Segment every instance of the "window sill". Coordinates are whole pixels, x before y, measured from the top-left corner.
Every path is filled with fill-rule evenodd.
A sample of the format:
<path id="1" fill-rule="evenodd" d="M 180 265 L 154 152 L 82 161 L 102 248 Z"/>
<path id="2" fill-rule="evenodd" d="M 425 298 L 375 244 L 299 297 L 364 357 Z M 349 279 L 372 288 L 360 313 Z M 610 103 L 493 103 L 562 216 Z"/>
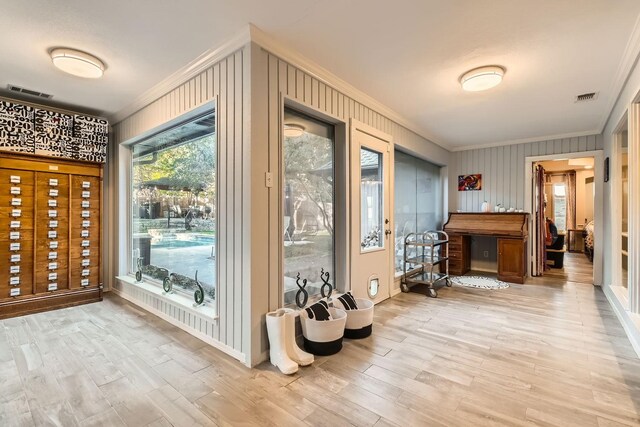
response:
<path id="1" fill-rule="evenodd" d="M 171 294 L 165 294 L 162 288 L 154 284 L 143 282 L 136 282 L 134 277 L 124 275 L 126 276 L 116 276 L 116 279 L 126 284 L 138 287 L 148 293 L 182 307 L 186 311 L 199 316 L 207 317 L 211 319 L 219 319 L 214 306 L 215 302 L 205 303 L 204 305 L 196 307 L 193 306 L 193 301 L 186 297 L 177 293 Z"/>

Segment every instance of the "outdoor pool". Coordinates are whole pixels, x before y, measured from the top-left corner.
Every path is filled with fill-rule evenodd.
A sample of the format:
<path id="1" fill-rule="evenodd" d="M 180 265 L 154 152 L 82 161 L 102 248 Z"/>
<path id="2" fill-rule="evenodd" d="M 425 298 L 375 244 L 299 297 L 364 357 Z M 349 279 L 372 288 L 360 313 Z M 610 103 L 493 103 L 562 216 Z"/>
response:
<path id="1" fill-rule="evenodd" d="M 182 248 L 200 246 L 214 246 L 216 241 L 215 236 L 197 235 L 190 235 L 186 236 L 181 236 L 177 238 L 172 237 L 168 238 L 159 239 L 151 244 L 152 248 Z"/>

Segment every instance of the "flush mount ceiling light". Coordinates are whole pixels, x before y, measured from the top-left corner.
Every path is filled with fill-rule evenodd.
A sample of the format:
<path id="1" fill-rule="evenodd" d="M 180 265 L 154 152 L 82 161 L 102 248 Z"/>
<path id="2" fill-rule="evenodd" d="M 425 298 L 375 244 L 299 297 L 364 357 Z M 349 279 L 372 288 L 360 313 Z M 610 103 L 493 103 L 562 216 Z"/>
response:
<path id="1" fill-rule="evenodd" d="M 53 63 L 58 69 L 75 76 L 86 78 L 101 78 L 105 69 L 104 63 L 94 56 L 84 52 L 68 48 L 58 48 L 52 50 L 50 53 Z"/>
<path id="2" fill-rule="evenodd" d="M 484 66 L 469 71 L 462 75 L 460 82 L 464 91 L 483 91 L 495 87 L 501 83 L 506 70 L 500 66 Z"/>
<path id="3" fill-rule="evenodd" d="M 287 137 L 298 137 L 302 135 L 305 131 L 305 127 L 301 125 L 297 124 L 293 124 L 292 123 L 288 124 L 284 124 L 284 136 Z"/>

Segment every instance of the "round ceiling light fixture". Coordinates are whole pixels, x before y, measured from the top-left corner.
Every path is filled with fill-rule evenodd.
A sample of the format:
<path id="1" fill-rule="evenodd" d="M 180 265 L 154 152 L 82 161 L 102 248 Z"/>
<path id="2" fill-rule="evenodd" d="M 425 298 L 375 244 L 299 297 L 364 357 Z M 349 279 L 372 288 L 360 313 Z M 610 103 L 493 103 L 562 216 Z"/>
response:
<path id="1" fill-rule="evenodd" d="M 50 53 L 53 63 L 57 68 L 72 75 L 84 78 L 99 78 L 103 75 L 105 68 L 104 62 L 94 56 L 84 52 L 68 48 L 55 48 Z"/>
<path id="2" fill-rule="evenodd" d="M 299 137 L 305 133 L 305 127 L 301 125 L 297 124 L 289 123 L 285 123 L 284 128 L 284 136 L 287 137 Z"/>
<path id="3" fill-rule="evenodd" d="M 470 91 L 474 92 L 487 90 L 501 84 L 506 69 L 500 66 L 484 66 L 473 69 L 463 74 L 460 80 L 462 87 L 465 91 Z"/>

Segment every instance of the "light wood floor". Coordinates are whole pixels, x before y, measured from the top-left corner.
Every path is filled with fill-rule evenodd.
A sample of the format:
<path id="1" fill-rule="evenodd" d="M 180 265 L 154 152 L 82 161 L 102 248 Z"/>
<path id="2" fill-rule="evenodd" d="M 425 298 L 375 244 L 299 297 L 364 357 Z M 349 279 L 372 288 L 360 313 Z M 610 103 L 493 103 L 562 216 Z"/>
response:
<path id="1" fill-rule="evenodd" d="M 560 282 L 569 281 L 583 283 L 593 284 L 593 265 L 584 253 L 572 252 L 566 252 L 564 256 L 563 268 L 561 269 L 552 268 L 546 271 L 544 275 L 547 277 L 555 279 Z"/>
<path id="2" fill-rule="evenodd" d="M 0 321 L 0 426 L 22 425 L 189 426 L 193 425 L 330 426 L 474 426 L 495 425 L 612 426 L 640 424 L 640 363 L 599 288 L 574 282 L 559 283 L 547 278 L 496 292 L 455 287 L 441 290 L 436 300 L 415 293 L 401 294 L 377 306 L 373 337 L 359 341 L 348 341 L 340 354 L 318 359 L 315 364 L 290 377 L 280 375 L 268 362 L 250 370 L 176 328 L 112 295 L 102 303 Z"/>

